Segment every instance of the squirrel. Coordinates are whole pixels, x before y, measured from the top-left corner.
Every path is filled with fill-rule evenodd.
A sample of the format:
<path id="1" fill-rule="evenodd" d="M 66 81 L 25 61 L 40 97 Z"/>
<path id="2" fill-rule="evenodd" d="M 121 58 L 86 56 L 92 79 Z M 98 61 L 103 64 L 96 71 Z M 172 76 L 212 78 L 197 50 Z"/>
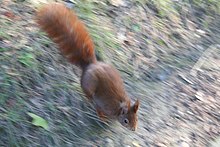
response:
<path id="1" fill-rule="evenodd" d="M 95 51 L 93 42 L 83 22 L 79 20 L 75 13 L 64 5 L 59 3 L 54 2 L 46 5 L 42 7 L 37 11 L 36 20 L 37 24 L 42 30 L 46 32 L 50 39 L 55 42 L 58 46 L 62 55 L 71 63 L 81 68 L 82 69 L 81 82 L 81 86 L 87 98 L 93 103 L 96 110 L 97 114 L 101 120 L 105 120 L 108 118 L 118 120 L 120 124 L 130 130 L 135 131 L 137 127 L 137 111 L 139 107 L 139 102 L 138 98 L 132 106 L 131 101 L 127 95 L 124 87 L 122 78 L 121 78 L 119 73 L 113 66 L 97 60 L 95 55 Z"/>

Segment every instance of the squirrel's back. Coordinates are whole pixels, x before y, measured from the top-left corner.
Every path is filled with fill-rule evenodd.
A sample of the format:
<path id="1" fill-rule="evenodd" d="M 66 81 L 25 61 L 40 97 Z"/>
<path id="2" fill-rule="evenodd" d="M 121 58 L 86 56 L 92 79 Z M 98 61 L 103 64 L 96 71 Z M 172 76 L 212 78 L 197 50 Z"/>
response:
<path id="1" fill-rule="evenodd" d="M 85 27 L 85 26 L 72 11 L 67 8 L 62 4 L 57 3 L 53 3 L 45 6 L 40 9 L 37 14 L 37 22 L 40 26 L 48 35 L 55 43 L 57 43 L 62 54 L 72 63 L 76 65 L 78 65 L 82 67 L 86 66 L 91 63 L 95 63 L 96 59 L 94 50 L 94 46 L 92 40 L 89 35 Z"/>
<path id="2" fill-rule="evenodd" d="M 86 29 L 84 24 L 80 21 L 74 13 L 63 5 L 58 3 L 54 3 L 45 6 L 38 11 L 37 18 L 37 22 L 40 26 L 48 35 L 55 43 L 57 43 L 61 52 L 68 60 L 74 64 L 79 65 L 82 69 L 81 85 L 83 90 L 89 99 L 93 101 L 98 115 L 101 119 L 106 117 L 114 116 L 122 125 L 131 130 L 135 130 L 137 126 L 137 111 L 139 106 L 139 102 L 137 99 L 133 105 L 131 105 L 131 100 L 126 94 L 123 84 L 123 80 L 122 80 L 118 71 L 114 67 L 109 65 L 105 63 L 97 62 L 96 60 L 93 43 Z"/>

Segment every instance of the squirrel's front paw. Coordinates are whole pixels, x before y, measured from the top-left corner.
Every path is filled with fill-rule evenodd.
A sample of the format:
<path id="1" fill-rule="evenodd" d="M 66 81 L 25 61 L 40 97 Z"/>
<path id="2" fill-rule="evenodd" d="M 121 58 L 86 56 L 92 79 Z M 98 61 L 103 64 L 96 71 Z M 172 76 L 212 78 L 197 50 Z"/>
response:
<path id="1" fill-rule="evenodd" d="M 97 114 L 102 121 L 106 122 L 107 121 L 107 117 L 101 110 L 97 109 L 96 110 Z"/>

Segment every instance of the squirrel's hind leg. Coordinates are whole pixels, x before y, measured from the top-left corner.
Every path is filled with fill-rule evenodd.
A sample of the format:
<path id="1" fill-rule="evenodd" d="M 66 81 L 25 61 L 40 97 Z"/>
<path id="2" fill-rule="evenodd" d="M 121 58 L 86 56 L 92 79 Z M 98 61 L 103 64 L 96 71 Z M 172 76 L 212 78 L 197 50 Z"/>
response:
<path id="1" fill-rule="evenodd" d="M 97 82 L 98 82 L 95 76 L 89 72 L 86 71 L 82 76 L 81 79 L 81 86 L 88 99 L 92 101 L 94 94 L 95 96 L 95 91 L 97 87 Z"/>

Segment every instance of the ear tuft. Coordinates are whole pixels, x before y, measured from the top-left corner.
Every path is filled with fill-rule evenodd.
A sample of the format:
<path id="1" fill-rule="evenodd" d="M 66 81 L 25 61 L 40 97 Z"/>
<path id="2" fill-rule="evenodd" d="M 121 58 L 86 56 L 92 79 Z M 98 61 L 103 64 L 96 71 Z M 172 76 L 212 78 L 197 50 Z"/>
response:
<path id="1" fill-rule="evenodd" d="M 133 110 L 135 114 L 136 113 L 139 107 L 139 100 L 137 99 L 134 104 L 133 106 Z"/>

